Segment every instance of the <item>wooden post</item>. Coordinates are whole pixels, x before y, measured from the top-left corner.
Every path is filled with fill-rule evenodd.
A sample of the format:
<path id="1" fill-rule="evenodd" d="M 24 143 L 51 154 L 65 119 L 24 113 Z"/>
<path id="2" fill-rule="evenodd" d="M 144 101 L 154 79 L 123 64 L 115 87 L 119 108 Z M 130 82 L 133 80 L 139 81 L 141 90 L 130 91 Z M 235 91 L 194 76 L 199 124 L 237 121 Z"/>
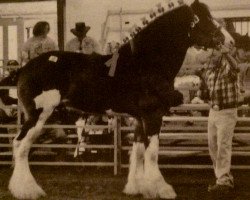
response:
<path id="1" fill-rule="evenodd" d="M 58 28 L 58 44 L 59 50 L 63 51 L 64 50 L 65 34 L 65 23 L 66 7 L 66 0 L 57 0 L 57 20 L 58 24 L 57 22 Z"/>

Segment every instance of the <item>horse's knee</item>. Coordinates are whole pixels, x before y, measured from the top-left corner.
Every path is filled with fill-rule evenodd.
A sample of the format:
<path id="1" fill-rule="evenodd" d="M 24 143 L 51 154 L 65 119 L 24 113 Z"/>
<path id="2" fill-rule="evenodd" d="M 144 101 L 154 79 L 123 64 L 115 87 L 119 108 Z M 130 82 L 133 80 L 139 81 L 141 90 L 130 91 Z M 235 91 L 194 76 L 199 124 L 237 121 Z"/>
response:
<path id="1" fill-rule="evenodd" d="M 158 155 L 159 147 L 159 137 L 158 135 L 154 135 L 150 138 L 150 142 L 148 147 L 147 148 L 147 153 L 148 151 L 150 155 L 154 156 Z"/>

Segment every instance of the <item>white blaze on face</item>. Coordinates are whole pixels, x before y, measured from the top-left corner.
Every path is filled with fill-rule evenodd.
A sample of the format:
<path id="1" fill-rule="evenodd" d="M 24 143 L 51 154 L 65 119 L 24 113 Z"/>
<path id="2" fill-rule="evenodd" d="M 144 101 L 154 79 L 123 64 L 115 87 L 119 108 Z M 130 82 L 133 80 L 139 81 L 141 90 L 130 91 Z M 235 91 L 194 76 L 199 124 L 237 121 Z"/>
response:
<path id="1" fill-rule="evenodd" d="M 228 48 L 231 49 L 235 44 L 235 42 L 233 38 L 224 27 L 221 27 L 220 31 L 221 31 L 225 38 L 224 44 L 223 45 Z M 218 27 L 221 25 L 215 20 L 213 20 L 214 24 Z"/>

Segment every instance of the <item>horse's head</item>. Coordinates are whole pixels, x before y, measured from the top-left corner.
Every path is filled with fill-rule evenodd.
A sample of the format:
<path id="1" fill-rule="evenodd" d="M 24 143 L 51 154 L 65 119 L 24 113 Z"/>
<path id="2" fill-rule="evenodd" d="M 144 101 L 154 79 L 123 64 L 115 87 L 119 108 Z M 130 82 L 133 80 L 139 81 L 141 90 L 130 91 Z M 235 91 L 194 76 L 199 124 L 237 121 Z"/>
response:
<path id="1" fill-rule="evenodd" d="M 240 33 L 232 32 L 231 34 L 235 41 L 235 47 L 239 49 L 242 49 L 246 51 L 250 51 L 250 36 L 249 38 L 248 33 L 244 35 L 238 34 Z"/>
<path id="2" fill-rule="evenodd" d="M 224 45 L 229 48 L 233 46 L 234 44 L 234 40 L 228 32 L 222 27 L 219 24 L 216 20 L 214 20 L 206 4 L 199 2 L 199 0 L 195 0 L 191 5 L 191 7 L 194 13 L 194 19 L 191 25 L 190 37 L 192 41 L 193 44 L 207 48 L 216 48 L 220 46 L 220 45 Z"/>
<path id="3" fill-rule="evenodd" d="M 249 60 L 250 56 L 250 36 L 249 38 L 248 33 L 245 35 L 240 35 L 239 33 L 233 32 L 231 34 L 235 41 L 235 51 L 233 52 L 234 54 L 239 60 L 244 62 Z"/>

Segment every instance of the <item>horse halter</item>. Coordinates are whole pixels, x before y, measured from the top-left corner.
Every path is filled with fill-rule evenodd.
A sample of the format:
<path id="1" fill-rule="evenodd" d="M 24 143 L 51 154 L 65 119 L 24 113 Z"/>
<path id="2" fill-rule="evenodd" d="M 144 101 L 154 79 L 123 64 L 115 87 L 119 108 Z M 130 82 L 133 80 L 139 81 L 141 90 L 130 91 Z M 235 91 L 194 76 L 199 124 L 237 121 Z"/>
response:
<path id="1" fill-rule="evenodd" d="M 200 32 L 204 33 L 206 35 L 211 35 L 212 37 L 211 42 L 215 41 L 215 40 L 217 33 L 219 33 L 222 27 L 221 25 L 217 24 L 214 23 L 212 19 L 208 17 L 208 20 L 216 26 L 216 29 L 214 31 L 210 32 L 208 32 L 200 27 L 201 26 L 196 26 L 200 21 L 198 16 L 196 15 L 194 15 L 194 18 L 190 25 L 191 29 L 191 30 L 195 28 L 195 27 L 200 30 Z M 214 46 L 219 47 L 221 46 L 221 42 L 220 42 L 216 45 Z M 190 37 L 190 34 L 189 35 Z"/>
<path id="2" fill-rule="evenodd" d="M 190 28 L 194 28 L 197 23 L 199 23 L 199 17 L 196 15 L 194 15 L 194 20 L 192 21 L 190 26 L 192 27 Z"/>

